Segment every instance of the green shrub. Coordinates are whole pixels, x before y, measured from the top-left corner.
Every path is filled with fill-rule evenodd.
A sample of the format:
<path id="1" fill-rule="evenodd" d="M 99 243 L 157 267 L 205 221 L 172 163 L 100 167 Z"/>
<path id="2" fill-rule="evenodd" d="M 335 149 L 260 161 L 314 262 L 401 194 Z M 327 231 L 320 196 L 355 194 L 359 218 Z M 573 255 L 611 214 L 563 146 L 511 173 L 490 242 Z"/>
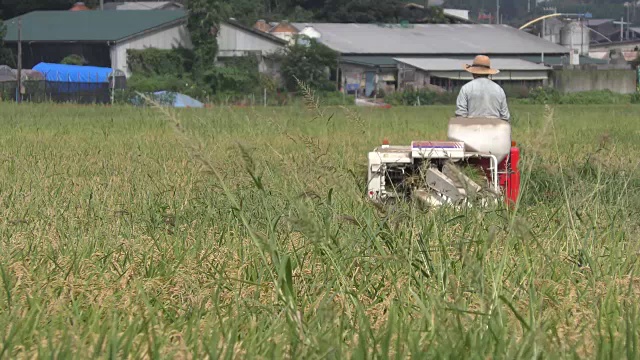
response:
<path id="1" fill-rule="evenodd" d="M 130 70 L 133 74 L 150 76 L 157 75 L 168 75 L 181 76 L 187 73 L 191 72 L 193 64 L 193 52 L 187 49 L 177 48 L 179 49 L 164 50 L 153 48 L 140 50 L 132 49 L 127 50 L 127 63 Z"/>
<path id="2" fill-rule="evenodd" d="M 441 93 L 425 90 L 408 90 L 390 94 L 385 97 L 385 101 L 389 104 L 394 105 L 417 106 L 418 105 L 448 105 L 455 104 L 457 96 L 457 93 L 449 92 Z"/>
<path id="3" fill-rule="evenodd" d="M 588 91 L 562 94 L 557 89 L 539 87 L 530 91 L 529 96 L 523 103 L 536 104 L 573 104 L 578 105 L 601 104 L 618 104 L 633 103 L 635 100 L 640 102 L 640 98 L 636 94 L 632 95 L 620 94 L 607 90 Z"/>
<path id="4" fill-rule="evenodd" d="M 529 96 L 528 98 L 531 103 L 538 104 L 557 104 L 560 98 L 560 94 L 558 90 L 554 88 L 548 87 L 540 87 L 533 89 L 529 92 Z"/>
<path id="5" fill-rule="evenodd" d="M 62 59 L 60 63 L 62 64 L 71 65 L 77 65 L 81 66 L 87 64 L 87 62 L 85 58 L 80 55 L 74 54 L 66 56 L 64 59 Z"/>

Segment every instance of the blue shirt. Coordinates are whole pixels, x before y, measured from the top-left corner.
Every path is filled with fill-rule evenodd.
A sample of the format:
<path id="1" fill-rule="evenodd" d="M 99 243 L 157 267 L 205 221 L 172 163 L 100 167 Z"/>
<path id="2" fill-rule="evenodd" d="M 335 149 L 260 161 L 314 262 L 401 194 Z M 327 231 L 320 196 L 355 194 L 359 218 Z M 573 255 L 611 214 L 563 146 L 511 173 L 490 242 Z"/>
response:
<path id="1" fill-rule="evenodd" d="M 497 118 L 509 121 L 510 115 L 504 90 L 498 84 L 487 78 L 476 78 L 462 87 L 457 99 L 457 107 L 455 115 L 459 117 L 472 117 Z"/>

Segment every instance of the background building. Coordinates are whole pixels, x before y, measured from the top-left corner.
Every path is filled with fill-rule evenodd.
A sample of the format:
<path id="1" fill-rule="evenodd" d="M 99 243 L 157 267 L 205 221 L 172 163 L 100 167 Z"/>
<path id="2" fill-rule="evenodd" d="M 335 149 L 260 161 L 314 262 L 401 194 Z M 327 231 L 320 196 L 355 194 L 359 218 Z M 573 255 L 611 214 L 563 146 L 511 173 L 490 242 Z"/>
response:
<path id="1" fill-rule="evenodd" d="M 58 63 L 67 56 L 74 54 L 82 56 L 86 60 L 88 65 L 111 68 L 123 71 L 129 76 L 130 72 L 127 65 L 127 50 L 148 48 L 169 49 L 181 47 L 188 48 L 192 47 L 189 33 L 186 26 L 187 17 L 184 10 L 167 11 L 161 10 L 139 10 L 135 11 L 35 11 L 22 16 L 22 32 L 21 36 L 23 52 L 23 67 L 30 68 L 39 62 Z M 18 39 L 18 18 L 6 20 L 7 31 L 4 41 L 10 47 L 16 48 Z"/>

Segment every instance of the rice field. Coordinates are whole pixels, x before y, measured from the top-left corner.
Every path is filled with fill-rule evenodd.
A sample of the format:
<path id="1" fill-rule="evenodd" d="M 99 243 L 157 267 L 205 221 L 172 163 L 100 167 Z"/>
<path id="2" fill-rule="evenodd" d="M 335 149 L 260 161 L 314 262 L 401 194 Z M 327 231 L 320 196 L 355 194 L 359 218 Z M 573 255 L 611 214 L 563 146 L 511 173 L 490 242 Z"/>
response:
<path id="1" fill-rule="evenodd" d="M 125 358 L 210 359 L 275 358 L 305 359 L 434 358 L 505 359 L 526 358 L 640 358 L 640 272 L 638 261 L 640 250 L 640 106 L 513 106 L 513 136 L 522 149 L 523 193 L 516 209 L 427 210 L 408 204 L 382 208 L 365 201 L 366 153 L 387 137 L 393 144 L 444 138 L 451 107 L 364 109 L 316 106 L 279 108 L 221 108 L 166 111 L 149 108 L 1 104 L 0 123 L 0 358 Z"/>

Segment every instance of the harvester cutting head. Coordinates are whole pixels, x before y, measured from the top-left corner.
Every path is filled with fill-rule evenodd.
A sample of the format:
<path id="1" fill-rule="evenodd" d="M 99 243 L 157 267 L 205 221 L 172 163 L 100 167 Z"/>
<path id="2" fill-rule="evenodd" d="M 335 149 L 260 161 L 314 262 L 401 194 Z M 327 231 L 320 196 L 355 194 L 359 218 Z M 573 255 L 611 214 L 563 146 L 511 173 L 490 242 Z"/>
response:
<path id="1" fill-rule="evenodd" d="M 368 154 L 368 197 L 375 201 L 415 198 L 430 206 L 470 204 L 473 199 L 480 204 L 496 203 L 504 194 L 509 202 L 516 202 L 519 189 L 519 173 L 517 167 L 520 152 L 511 141 L 511 129 L 508 122 L 496 119 L 453 118 L 449 121 L 448 141 L 413 141 L 410 146 L 391 146 L 386 142 Z M 480 170 L 483 175 L 480 179 L 471 179 L 462 169 L 468 165 Z"/>

